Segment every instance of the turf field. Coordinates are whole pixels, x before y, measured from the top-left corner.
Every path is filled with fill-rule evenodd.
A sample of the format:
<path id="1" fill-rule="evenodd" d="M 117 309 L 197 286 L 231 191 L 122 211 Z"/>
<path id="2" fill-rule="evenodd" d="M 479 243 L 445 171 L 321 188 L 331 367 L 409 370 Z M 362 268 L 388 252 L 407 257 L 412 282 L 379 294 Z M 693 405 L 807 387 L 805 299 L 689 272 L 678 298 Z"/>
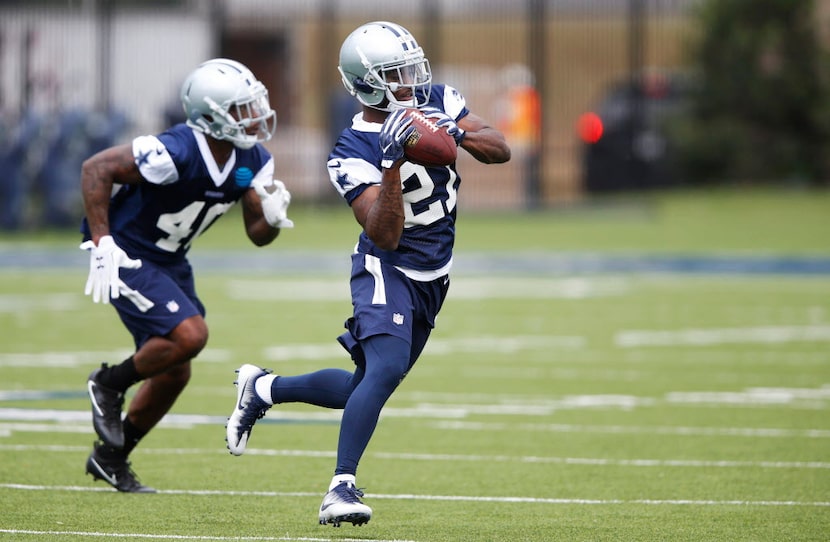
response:
<path id="1" fill-rule="evenodd" d="M 348 257 L 357 229 L 345 208 L 293 209 L 296 227 L 270 248 L 256 249 L 244 240 L 238 216 L 226 218 L 195 245 L 193 260 L 211 331 L 209 345 L 196 362 L 193 379 L 172 412 L 131 456 L 141 481 L 160 490 L 157 495 L 124 495 L 84 475 L 84 463 L 94 440 L 84 382 L 99 361 L 119 361 L 129 354 L 130 340 L 110 307 L 95 305 L 81 294 L 88 262 L 72 232 L 0 238 L 0 540 L 61 542 L 98 540 L 443 541 L 735 541 L 828 540 L 830 517 L 830 194 L 725 192 L 649 197 L 525 215 L 462 214 L 454 279 L 431 344 L 389 404 L 357 474 L 375 517 L 362 528 L 317 526 L 317 509 L 333 468 L 339 413 L 294 404 L 275 407 L 256 425 L 247 455 L 233 458 L 224 447 L 224 422 L 234 402 L 233 369 L 244 362 L 256 362 L 285 375 L 349 363 L 334 341 L 351 309 L 347 293 Z"/>

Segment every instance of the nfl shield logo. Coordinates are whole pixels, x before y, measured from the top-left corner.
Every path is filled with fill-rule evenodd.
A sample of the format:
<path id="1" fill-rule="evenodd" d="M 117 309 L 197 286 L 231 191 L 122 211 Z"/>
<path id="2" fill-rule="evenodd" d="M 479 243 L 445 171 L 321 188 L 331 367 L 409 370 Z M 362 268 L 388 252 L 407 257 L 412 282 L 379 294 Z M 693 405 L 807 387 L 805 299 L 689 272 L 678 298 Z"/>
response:
<path id="1" fill-rule="evenodd" d="M 398 313 L 394 313 L 392 319 L 393 323 L 397 324 L 398 325 L 402 325 L 404 322 L 404 317 L 402 314 Z"/>

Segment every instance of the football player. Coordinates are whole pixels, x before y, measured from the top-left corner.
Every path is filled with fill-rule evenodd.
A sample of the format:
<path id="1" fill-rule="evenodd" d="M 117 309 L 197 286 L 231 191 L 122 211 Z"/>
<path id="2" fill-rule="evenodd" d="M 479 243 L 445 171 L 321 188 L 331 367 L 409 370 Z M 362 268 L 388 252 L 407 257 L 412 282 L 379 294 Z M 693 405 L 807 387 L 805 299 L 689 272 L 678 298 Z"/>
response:
<path id="1" fill-rule="evenodd" d="M 254 424 L 275 403 L 301 402 L 343 410 L 334 473 L 317 515 L 321 524 L 366 523 L 372 514 L 355 482 L 358 465 L 378 422 L 382 407 L 415 363 L 424 348 L 448 291 L 454 241 L 458 191 L 461 179 L 454 164 L 440 167 L 426 167 L 407 162 L 402 147 L 413 129 L 404 109 L 415 106 L 450 132 L 458 146 L 483 163 L 505 163 L 511 156 L 503 134 L 469 110 L 461 93 L 449 85 L 433 83 L 429 63 L 412 34 L 400 25 L 389 22 L 372 22 L 359 27 L 346 38 L 340 50 L 339 68 L 344 86 L 363 108 L 339 137 L 326 163 L 332 184 L 349 205 L 362 229 L 352 259 L 350 286 L 354 313 L 345 323 L 347 331 L 337 338 L 356 364 L 353 372 L 332 368 L 298 376 L 277 376 L 249 363 L 238 369 L 237 402 L 227 425 L 227 441 L 231 454 L 240 455 L 244 452 Z"/>
<path id="2" fill-rule="evenodd" d="M 106 149 L 87 159 L 82 165 L 81 185 L 86 214 L 81 230 L 85 239 L 79 248 L 90 252 L 90 268 L 84 292 L 96 302 L 111 303 L 135 341 L 135 352 L 119 364 L 97 368 L 87 380 L 94 428 L 99 438 L 86 464 L 86 472 L 123 492 L 143 493 L 156 491 L 138 482 L 127 456 L 170 409 L 190 378 L 192 361 L 205 346 L 208 336 L 204 307 L 195 290 L 193 272 L 187 257 L 192 242 L 240 200 L 247 235 L 256 246 L 271 244 L 283 228 L 294 226 L 287 216 L 290 194 L 283 183 L 274 179 L 274 159 L 261 143 L 271 139 L 276 126 L 276 114 L 269 104 L 267 89 L 242 63 L 226 59 L 212 59 L 200 65 L 185 79 L 180 96 L 187 120 L 156 135 L 138 136 L 130 143 Z M 127 389 L 140 383 L 122 421 L 123 398 Z"/>

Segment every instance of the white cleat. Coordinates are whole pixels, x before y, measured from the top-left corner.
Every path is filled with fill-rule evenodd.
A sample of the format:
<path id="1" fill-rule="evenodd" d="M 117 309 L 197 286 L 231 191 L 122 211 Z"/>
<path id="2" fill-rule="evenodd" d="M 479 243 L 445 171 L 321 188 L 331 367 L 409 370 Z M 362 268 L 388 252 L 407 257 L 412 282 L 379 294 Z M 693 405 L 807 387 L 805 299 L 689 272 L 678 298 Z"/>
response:
<path id="1" fill-rule="evenodd" d="M 260 399 L 255 390 L 255 380 L 271 372 L 250 364 L 245 364 L 236 370 L 239 378 L 234 382 L 237 386 L 237 399 L 235 407 L 229 418 L 226 427 L 226 436 L 227 446 L 231 454 L 238 456 L 243 455 L 253 427 L 257 420 L 263 417 L 271 405 Z"/>
<path id="2" fill-rule="evenodd" d="M 339 527 L 342 522 L 348 522 L 356 526 L 363 525 L 371 519 L 372 513 L 371 508 L 361 502 L 360 498 L 364 495 L 362 491 L 358 489 L 350 482 L 344 481 L 326 493 L 322 502 L 319 513 L 319 521 L 321 525 L 331 524 L 335 527 Z"/>

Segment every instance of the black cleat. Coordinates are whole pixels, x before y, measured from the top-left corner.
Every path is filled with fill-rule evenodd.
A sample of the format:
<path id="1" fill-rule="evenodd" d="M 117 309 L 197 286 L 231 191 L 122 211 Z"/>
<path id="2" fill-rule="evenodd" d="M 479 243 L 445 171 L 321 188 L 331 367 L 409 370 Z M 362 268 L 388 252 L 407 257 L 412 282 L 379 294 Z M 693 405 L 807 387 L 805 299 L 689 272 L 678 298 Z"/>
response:
<path id="1" fill-rule="evenodd" d="M 121 417 L 124 400 L 124 393 L 116 391 L 101 385 L 97 381 L 98 373 L 106 366 L 102 364 L 102 367 L 92 372 L 89 376 L 87 386 L 92 408 L 92 420 L 95 431 L 105 444 L 118 449 L 123 448 L 125 443 Z"/>
<path id="2" fill-rule="evenodd" d="M 116 489 L 121 492 L 132 493 L 156 493 L 155 489 L 151 487 L 142 485 L 137 479 L 135 474 L 130 467 L 130 463 L 125 459 L 119 458 L 105 459 L 100 452 L 104 444 L 99 442 L 95 442 L 93 451 L 90 455 L 86 463 L 86 473 L 91 475 L 96 480 L 103 480 Z"/>

